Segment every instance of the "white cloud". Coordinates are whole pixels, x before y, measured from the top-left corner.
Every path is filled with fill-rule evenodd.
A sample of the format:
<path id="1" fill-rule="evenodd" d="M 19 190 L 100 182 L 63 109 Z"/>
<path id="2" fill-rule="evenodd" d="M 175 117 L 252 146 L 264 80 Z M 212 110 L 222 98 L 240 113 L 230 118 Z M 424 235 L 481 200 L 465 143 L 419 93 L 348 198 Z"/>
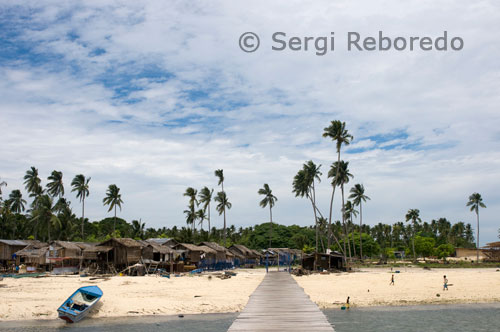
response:
<path id="1" fill-rule="evenodd" d="M 250 5 L 231 1 L 201 2 L 161 1 L 142 4 L 116 1 L 75 4 L 30 2 L 30 19 L 22 23 L 15 13 L 29 7 L 17 7 L 9 14 L 20 33 L 13 42 L 33 49 L 32 57 L 0 59 L 0 120 L 2 131 L 1 175 L 13 189 L 22 186 L 24 171 L 34 164 L 46 178 L 53 168 L 63 170 L 67 185 L 75 174 L 82 173 L 92 177 L 88 216 L 96 220 L 107 215 L 101 201 L 108 184 L 115 183 L 122 188 L 124 203 L 122 215 L 128 219 L 141 218 L 153 227 L 184 225 L 185 187 L 217 186 L 213 171 L 224 167 L 228 195 L 233 204 L 228 221 L 239 226 L 265 221 L 268 213 L 258 207 L 257 189 L 267 181 L 280 199 L 274 213 L 279 223 L 311 224 L 312 216 L 308 202 L 292 196 L 291 179 L 306 159 L 321 163 L 324 174 L 336 156 L 334 144 L 320 135 L 332 119 L 344 119 L 355 138 L 348 150 L 367 149 L 360 153 L 343 153 L 355 177 L 352 183 L 363 182 L 372 199 L 363 211 L 366 223 L 401 221 L 409 208 L 419 208 L 425 220 L 442 217 L 455 221 L 474 222 L 473 215 L 464 207 L 469 194 L 478 190 L 488 206 L 481 215 L 484 242 L 496 240 L 500 152 L 499 145 L 499 47 L 492 32 L 499 30 L 500 8 L 494 0 L 469 3 L 447 2 L 447 11 L 434 1 L 383 2 L 321 1 L 313 3 L 255 1 Z M 464 37 L 466 47 L 460 53 L 421 52 L 351 53 L 344 51 L 347 30 L 375 36 L 380 29 L 391 35 L 439 35 L 445 30 Z M 302 52 L 271 52 L 270 37 L 276 30 L 299 36 L 336 34 L 336 51 L 321 57 Z M 255 31 L 261 36 L 262 48 L 254 54 L 245 54 L 237 47 L 238 36 L 245 31 Z M 318 190 L 324 212 L 328 206 L 329 184 L 325 177 Z M 390 135 L 403 130 L 409 135 L 386 142 L 376 142 L 373 135 Z M 100 56 L 91 54 L 97 49 L 105 50 Z M 415 150 L 403 147 L 417 143 Z"/>

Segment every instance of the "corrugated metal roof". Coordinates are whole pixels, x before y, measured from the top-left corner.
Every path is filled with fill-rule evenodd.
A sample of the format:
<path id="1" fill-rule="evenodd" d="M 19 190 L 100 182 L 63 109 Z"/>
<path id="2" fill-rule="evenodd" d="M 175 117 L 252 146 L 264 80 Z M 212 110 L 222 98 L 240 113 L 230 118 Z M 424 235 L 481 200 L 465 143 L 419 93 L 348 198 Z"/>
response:
<path id="1" fill-rule="evenodd" d="M 0 242 L 8 245 L 15 246 L 26 246 L 30 243 L 28 243 L 22 240 L 8 240 L 0 239 Z"/>

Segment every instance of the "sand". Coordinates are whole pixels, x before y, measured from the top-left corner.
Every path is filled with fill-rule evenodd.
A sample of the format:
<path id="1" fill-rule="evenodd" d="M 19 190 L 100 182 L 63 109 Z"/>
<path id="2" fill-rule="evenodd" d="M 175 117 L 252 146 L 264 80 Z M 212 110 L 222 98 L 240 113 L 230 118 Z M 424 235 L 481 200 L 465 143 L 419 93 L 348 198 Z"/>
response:
<path id="1" fill-rule="evenodd" d="M 155 276 L 133 277 L 113 277 L 108 280 L 98 280 L 90 281 L 88 277 L 84 278 L 77 276 L 59 276 L 39 278 L 23 278 L 19 279 L 7 278 L 0 282 L 0 320 L 53 319 L 57 317 L 57 308 L 79 287 L 91 285 L 98 285 L 103 291 L 104 295 L 97 307 L 90 315 L 97 317 L 111 317 L 149 315 L 191 314 L 206 313 L 238 312 L 242 310 L 248 301 L 249 297 L 262 280 L 265 274 L 265 270 L 237 270 L 237 276 L 224 280 L 214 277 L 209 280 L 208 275 L 175 277 L 170 279 Z"/>
<path id="2" fill-rule="evenodd" d="M 175 277 L 171 279 L 153 276 L 137 277 L 113 277 L 108 280 L 91 280 L 77 276 L 59 276 L 40 278 L 24 278 L 20 279 L 6 278 L 0 282 L 0 320 L 53 319 L 57 317 L 57 308 L 77 288 L 88 285 L 97 285 L 103 290 L 104 295 L 98 307 L 91 315 L 97 317 L 110 317 L 237 312 L 241 311 L 248 301 L 249 297 L 265 276 L 265 269 L 236 270 L 238 276 L 225 280 L 213 277 L 209 280 L 208 275 Z M 384 268 L 363 269 L 358 272 L 294 277 L 297 282 L 320 308 L 339 308 L 350 295 L 352 307 L 395 305 L 464 303 L 483 303 L 500 302 L 500 273 L 493 269 L 438 269 L 406 268 L 398 268 L 401 273 L 394 273 L 396 285 L 390 286 L 391 270 Z M 450 281 L 449 291 L 442 291 L 442 280 L 445 273 Z"/>
<path id="3" fill-rule="evenodd" d="M 395 286 L 389 285 L 391 280 L 391 270 L 384 268 L 362 269 L 358 272 L 323 275 L 318 274 L 298 277 L 293 277 L 310 297 L 321 308 L 339 308 L 346 300 L 349 295 L 351 307 L 359 307 L 389 305 L 442 304 L 457 303 L 483 303 L 500 302 L 500 272 L 495 269 L 437 269 L 425 270 L 421 268 L 394 268 L 401 273 L 393 273 L 395 278 Z M 450 285 L 448 291 L 443 291 L 443 275 L 447 276 Z"/>

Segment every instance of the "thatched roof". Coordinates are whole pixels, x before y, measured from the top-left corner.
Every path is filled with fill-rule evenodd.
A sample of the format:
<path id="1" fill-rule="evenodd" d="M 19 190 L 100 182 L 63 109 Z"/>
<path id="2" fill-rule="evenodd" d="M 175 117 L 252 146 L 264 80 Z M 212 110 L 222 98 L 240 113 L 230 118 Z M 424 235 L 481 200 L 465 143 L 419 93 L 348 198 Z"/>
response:
<path id="1" fill-rule="evenodd" d="M 35 245 L 29 245 L 23 249 L 20 250 L 15 253 L 18 256 L 29 257 L 33 257 L 37 258 L 45 255 L 49 248 L 46 246 L 40 248 Z"/>
<path id="2" fill-rule="evenodd" d="M 59 247 L 72 250 L 81 251 L 81 249 L 76 243 L 67 241 L 53 241 L 51 244 L 51 246 L 55 247 Z"/>
<path id="3" fill-rule="evenodd" d="M 167 246 L 163 246 L 155 242 L 150 242 L 146 240 L 141 240 L 137 242 L 141 243 L 144 247 L 145 247 L 149 246 L 153 248 L 153 252 L 156 253 L 165 254 L 169 254 L 174 252 L 175 251 Z"/>
<path id="4" fill-rule="evenodd" d="M 26 246 L 30 243 L 25 242 L 27 241 L 19 240 L 8 240 L 0 239 L 0 243 L 2 243 L 11 246 Z"/>
<path id="5" fill-rule="evenodd" d="M 210 248 L 219 252 L 225 252 L 226 250 L 226 248 L 222 246 L 215 242 L 202 242 L 201 241 L 200 246 L 206 246 Z"/>
<path id="6" fill-rule="evenodd" d="M 235 244 L 233 244 L 229 249 L 234 253 L 238 253 L 238 251 L 245 256 L 256 256 L 256 254 L 254 252 L 243 245 Z M 230 249 L 233 249 L 232 248 L 237 250 L 235 251 Z"/>
<path id="7" fill-rule="evenodd" d="M 172 247 L 179 243 L 174 239 L 172 238 L 150 238 L 146 240 L 147 242 L 159 244 L 159 245 Z"/>
<path id="8" fill-rule="evenodd" d="M 112 250 L 113 248 L 114 247 L 104 246 L 89 246 L 83 250 L 85 254 L 86 253 L 93 253 L 104 252 L 108 252 Z"/>
<path id="9" fill-rule="evenodd" d="M 99 245 L 105 245 L 110 243 L 111 242 L 115 242 L 120 244 L 124 246 L 129 248 L 133 248 L 142 247 L 141 243 L 133 239 L 129 238 L 114 238 L 107 240 L 98 244 Z"/>
<path id="10" fill-rule="evenodd" d="M 176 247 L 180 246 L 190 251 L 197 251 L 212 254 L 216 254 L 216 251 L 206 246 L 197 246 L 193 244 L 185 243 L 179 243 Z"/>

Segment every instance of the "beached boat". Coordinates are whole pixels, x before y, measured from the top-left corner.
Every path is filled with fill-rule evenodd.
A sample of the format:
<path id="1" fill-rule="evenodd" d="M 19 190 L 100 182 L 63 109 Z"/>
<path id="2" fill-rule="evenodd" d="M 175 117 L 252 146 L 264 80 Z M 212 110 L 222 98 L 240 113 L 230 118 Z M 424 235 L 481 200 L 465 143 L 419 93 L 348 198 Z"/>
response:
<path id="1" fill-rule="evenodd" d="M 67 299 L 58 309 L 59 318 L 60 318 L 70 323 L 78 322 L 87 315 L 92 308 L 99 300 L 103 294 L 102 290 L 96 286 L 87 286 L 80 288 Z"/>

